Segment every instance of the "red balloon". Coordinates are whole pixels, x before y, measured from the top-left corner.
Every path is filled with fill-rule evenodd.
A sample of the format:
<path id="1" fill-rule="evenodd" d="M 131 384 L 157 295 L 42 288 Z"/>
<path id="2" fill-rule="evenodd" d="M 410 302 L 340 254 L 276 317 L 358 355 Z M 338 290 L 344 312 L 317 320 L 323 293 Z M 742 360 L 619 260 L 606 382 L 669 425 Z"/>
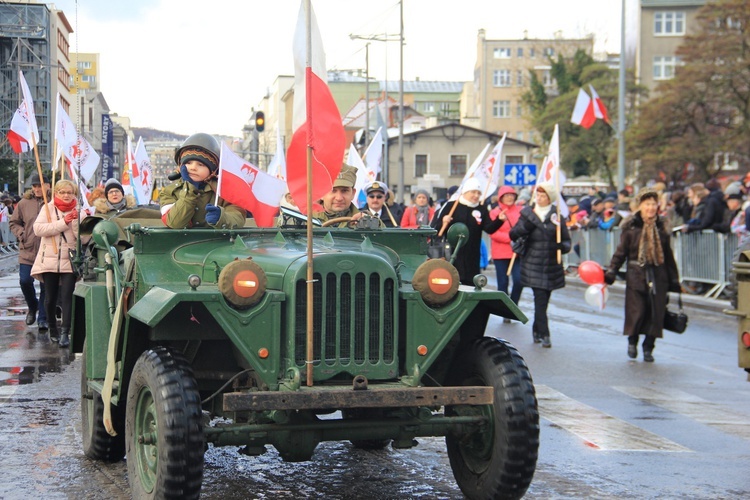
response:
<path id="1" fill-rule="evenodd" d="M 590 285 L 600 284 L 604 284 L 604 271 L 599 263 L 592 261 L 582 261 L 578 267 L 578 275 L 584 282 Z"/>

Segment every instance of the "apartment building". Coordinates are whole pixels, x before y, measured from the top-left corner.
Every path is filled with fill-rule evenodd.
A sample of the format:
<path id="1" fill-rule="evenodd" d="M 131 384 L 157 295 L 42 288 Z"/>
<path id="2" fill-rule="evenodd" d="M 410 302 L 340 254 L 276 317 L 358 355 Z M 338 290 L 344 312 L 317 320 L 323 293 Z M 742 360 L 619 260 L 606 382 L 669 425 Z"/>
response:
<path id="1" fill-rule="evenodd" d="M 556 60 L 561 55 L 565 58 L 570 58 L 580 49 L 593 56 L 594 42 L 593 36 L 581 39 L 564 39 L 560 34 L 551 39 L 487 39 L 485 29 L 479 29 L 477 41 L 477 57 L 474 70 L 474 80 L 465 86 L 461 98 L 462 113 L 461 121 L 476 127 L 499 134 L 507 132 L 508 136 L 521 141 L 538 142 L 539 138 L 535 137 L 522 101 L 522 95 L 530 89 L 530 72 L 534 72 L 547 89 L 548 94 L 555 94 L 556 83 L 552 77 L 550 59 Z"/>
<path id="2" fill-rule="evenodd" d="M 702 0 L 641 0 L 639 32 L 636 62 L 636 75 L 638 82 L 648 88 L 652 97 L 654 90 L 660 81 L 671 79 L 674 75 L 675 67 L 680 64 L 679 58 L 676 54 L 677 48 L 684 42 L 685 36 L 694 32 L 697 26 L 695 18 L 698 11 L 706 2 Z"/>
<path id="3" fill-rule="evenodd" d="M 99 87 L 99 53 L 71 53 L 70 70 L 70 80 L 69 85 L 71 94 L 87 91 L 96 91 Z"/>

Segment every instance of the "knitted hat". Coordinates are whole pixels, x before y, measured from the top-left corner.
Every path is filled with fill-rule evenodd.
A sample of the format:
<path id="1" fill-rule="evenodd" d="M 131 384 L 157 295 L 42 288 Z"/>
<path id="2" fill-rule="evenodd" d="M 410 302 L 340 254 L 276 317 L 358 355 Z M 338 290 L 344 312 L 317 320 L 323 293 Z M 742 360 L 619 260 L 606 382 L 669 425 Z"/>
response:
<path id="1" fill-rule="evenodd" d="M 351 187 L 353 188 L 356 182 L 357 168 L 350 165 L 344 163 L 338 175 L 334 181 L 332 187 Z"/>
<path id="2" fill-rule="evenodd" d="M 216 172 L 218 168 L 219 159 L 212 153 L 202 148 L 194 147 L 186 148 L 181 151 L 180 161 L 180 165 L 184 165 L 189 161 L 194 160 L 199 161 L 208 167 L 211 172 Z"/>
<path id="3" fill-rule="evenodd" d="M 566 201 L 567 206 L 572 207 L 578 205 L 578 200 L 577 202 L 576 198 L 568 198 Z"/>
<path id="4" fill-rule="evenodd" d="M 104 192 L 105 199 L 107 197 L 108 193 L 111 189 L 117 189 L 121 192 L 123 196 L 125 195 L 123 187 L 116 179 L 112 178 L 105 183 Z"/>
<path id="5" fill-rule="evenodd" d="M 645 200 L 652 199 L 658 203 L 659 199 L 659 195 L 657 191 L 653 189 L 648 188 L 644 188 L 639 192 L 637 197 L 637 201 L 639 205 Z"/>
<path id="6" fill-rule="evenodd" d="M 481 191 L 481 185 L 478 179 L 471 177 L 465 181 L 462 187 L 461 194 L 466 193 L 470 191 Z"/>
<path id="7" fill-rule="evenodd" d="M 557 200 L 558 196 L 557 190 L 552 182 L 542 182 L 537 185 L 537 189 L 541 189 L 542 191 L 546 193 L 551 203 L 553 203 Z"/>
<path id="8" fill-rule="evenodd" d="M 421 194 L 424 195 L 429 201 L 430 196 L 427 190 L 423 189 L 418 189 L 415 193 L 414 195 L 415 197 Z"/>

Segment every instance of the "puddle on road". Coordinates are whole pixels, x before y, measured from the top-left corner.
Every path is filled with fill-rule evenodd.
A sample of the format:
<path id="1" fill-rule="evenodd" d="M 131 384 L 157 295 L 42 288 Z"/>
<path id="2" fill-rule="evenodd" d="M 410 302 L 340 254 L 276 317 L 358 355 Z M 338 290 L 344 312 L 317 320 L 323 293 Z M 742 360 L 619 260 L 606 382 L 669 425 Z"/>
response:
<path id="1" fill-rule="evenodd" d="M 66 349 L 60 349 L 56 343 L 51 342 L 47 333 L 40 334 L 36 326 L 28 327 L 23 321 L 0 322 L 0 351 L 2 362 L 0 362 L 0 387 L 5 386 L 21 385 L 39 382 L 46 373 L 59 373 L 76 358 Z"/>

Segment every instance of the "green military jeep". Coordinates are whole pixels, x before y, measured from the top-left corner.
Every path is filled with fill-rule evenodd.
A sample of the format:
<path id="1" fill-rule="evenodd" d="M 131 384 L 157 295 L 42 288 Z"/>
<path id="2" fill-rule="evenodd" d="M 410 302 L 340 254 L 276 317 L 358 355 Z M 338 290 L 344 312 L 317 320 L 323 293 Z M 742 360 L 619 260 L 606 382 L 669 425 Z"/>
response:
<path id="1" fill-rule="evenodd" d="M 748 378 L 750 382 L 750 243 L 745 243 L 736 251 L 732 269 L 732 283 L 730 289 L 730 299 L 733 309 L 724 310 L 724 313 L 738 317 L 738 366 L 748 372 Z"/>
<path id="2" fill-rule="evenodd" d="M 457 270 L 445 259 L 428 259 L 426 250 L 434 229 L 383 229 L 362 219 L 353 228 L 314 227 L 309 234 L 296 217 L 285 217 L 286 223 L 276 228 L 204 229 L 176 230 L 163 227 L 156 210 L 133 210 L 110 220 L 86 219 L 80 228 L 92 237 L 93 274 L 76 284 L 71 349 L 83 353 L 81 381 L 84 453 L 93 460 L 118 461 L 127 455 L 128 474 L 133 498 L 195 498 L 200 494 L 205 449 L 209 446 L 242 446 L 243 453 L 260 455 L 272 444 L 286 461 L 309 461 L 319 442 L 347 440 L 358 448 L 413 448 L 418 436 L 445 436 L 448 456 L 460 490 L 469 498 L 520 498 L 527 490 L 535 470 L 539 441 L 539 416 L 532 378 L 519 352 L 506 341 L 484 336 L 490 314 L 528 321 L 505 293 L 485 289 L 486 277 L 477 275 L 474 287 L 460 286 Z M 467 236 L 466 227 L 457 223 L 448 234 L 456 254 Z"/>

